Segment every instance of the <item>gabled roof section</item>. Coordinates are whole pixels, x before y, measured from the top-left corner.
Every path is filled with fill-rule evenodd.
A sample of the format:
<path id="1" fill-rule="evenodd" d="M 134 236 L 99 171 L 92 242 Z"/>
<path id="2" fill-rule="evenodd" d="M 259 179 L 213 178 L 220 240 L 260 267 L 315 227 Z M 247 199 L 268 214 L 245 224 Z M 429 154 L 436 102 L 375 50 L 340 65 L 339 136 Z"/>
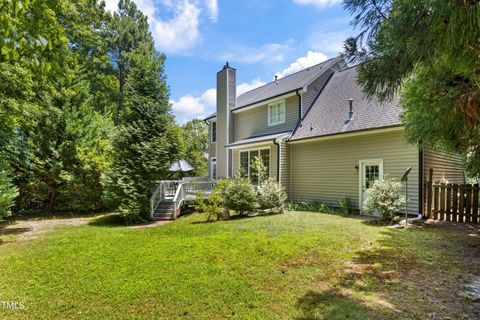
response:
<path id="1" fill-rule="evenodd" d="M 318 64 L 279 79 L 244 93 L 237 97 L 237 106 L 231 110 L 235 110 L 267 99 L 294 91 L 302 88 L 309 84 L 336 63 L 340 61 L 341 57 L 335 57 Z"/>
<path id="2" fill-rule="evenodd" d="M 209 119 L 214 119 L 216 116 L 216 112 L 215 112 L 211 114 L 205 118 L 204 117 L 204 121 L 211 120 Z"/>
<path id="3" fill-rule="evenodd" d="M 400 117 L 402 110 L 398 98 L 382 103 L 375 99 L 368 99 L 361 87 L 357 82 L 357 77 L 358 67 L 352 67 L 334 73 L 332 77 L 291 136 L 290 141 L 351 132 L 402 125 Z M 348 99 L 353 99 L 353 118 L 348 122 L 349 104 Z"/>
<path id="4" fill-rule="evenodd" d="M 303 88 L 316 79 L 336 64 L 343 65 L 342 59 L 340 56 L 332 58 L 321 63 L 284 77 L 254 89 L 244 93 L 237 97 L 237 105 L 231 110 L 236 110 L 253 104 Z M 215 111 L 214 113 L 203 119 L 208 120 L 216 117 Z"/>

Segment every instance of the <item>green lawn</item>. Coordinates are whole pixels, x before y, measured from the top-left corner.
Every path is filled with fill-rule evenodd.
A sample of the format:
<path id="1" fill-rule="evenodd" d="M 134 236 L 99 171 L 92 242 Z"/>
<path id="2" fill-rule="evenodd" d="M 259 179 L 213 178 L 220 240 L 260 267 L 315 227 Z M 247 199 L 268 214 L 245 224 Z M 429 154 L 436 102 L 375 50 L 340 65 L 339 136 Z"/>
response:
<path id="1" fill-rule="evenodd" d="M 110 218 L 102 218 L 89 225 L 61 228 L 35 240 L 17 241 L 0 244 L 0 301 L 21 301 L 26 308 L 19 310 L 0 308 L 0 319 L 173 319 L 223 319 L 228 317 L 243 319 L 437 319 L 445 317 L 473 319 L 478 311 L 474 303 L 457 295 L 467 280 L 466 274 L 480 275 L 478 264 L 470 263 L 479 253 L 479 238 L 461 230 L 430 225 L 403 230 L 394 230 L 372 225 L 357 219 L 314 213 L 289 212 L 281 215 L 240 219 L 206 224 L 202 215 L 194 215 L 157 228 L 134 229 L 109 224 Z"/>

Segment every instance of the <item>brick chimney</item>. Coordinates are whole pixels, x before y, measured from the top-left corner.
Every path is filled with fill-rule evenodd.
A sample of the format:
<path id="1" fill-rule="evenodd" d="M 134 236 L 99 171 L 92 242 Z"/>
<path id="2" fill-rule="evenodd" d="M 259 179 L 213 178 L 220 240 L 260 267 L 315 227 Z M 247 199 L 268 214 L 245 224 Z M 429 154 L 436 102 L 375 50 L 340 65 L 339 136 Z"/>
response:
<path id="1" fill-rule="evenodd" d="M 232 177 L 232 152 L 224 147 L 233 141 L 234 137 L 233 136 L 234 132 L 231 109 L 236 106 L 236 69 L 229 67 L 228 61 L 220 72 L 217 73 L 217 103 L 216 107 L 217 129 L 216 156 L 217 160 L 217 178 Z"/>

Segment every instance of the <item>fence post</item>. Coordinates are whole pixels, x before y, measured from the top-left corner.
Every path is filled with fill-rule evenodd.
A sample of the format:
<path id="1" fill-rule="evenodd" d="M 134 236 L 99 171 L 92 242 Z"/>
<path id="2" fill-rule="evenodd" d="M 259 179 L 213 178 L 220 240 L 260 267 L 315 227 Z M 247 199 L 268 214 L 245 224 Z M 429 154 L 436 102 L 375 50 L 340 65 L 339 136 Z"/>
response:
<path id="1" fill-rule="evenodd" d="M 427 196 L 427 209 L 426 216 L 427 218 L 431 218 L 432 216 L 432 197 L 433 189 L 432 191 L 433 181 L 433 168 L 430 168 L 429 173 L 429 177 L 427 187 L 427 192 L 426 190 Z"/>
<path id="2" fill-rule="evenodd" d="M 459 202 L 459 212 L 458 221 L 460 222 L 464 222 L 463 220 L 465 213 L 465 199 L 466 185 L 460 185 L 459 190 L 459 196 L 460 194 Z"/>
<path id="3" fill-rule="evenodd" d="M 440 188 L 440 203 L 439 208 L 440 206 L 440 211 L 439 220 L 445 220 L 445 183 L 441 183 Z"/>
<path id="4" fill-rule="evenodd" d="M 474 223 L 478 223 L 479 221 L 478 217 L 479 201 L 479 184 L 475 184 L 474 186 L 473 193 L 473 209 L 472 222 Z"/>
<path id="5" fill-rule="evenodd" d="M 471 218 L 472 202 L 472 185 L 468 185 L 467 188 L 466 197 L 467 195 L 467 202 L 465 218 L 465 222 L 467 223 L 471 222 Z"/>
<path id="6" fill-rule="evenodd" d="M 451 184 L 447 184 L 446 189 L 447 187 L 446 200 L 446 221 L 451 221 L 451 211 L 452 195 L 452 191 L 453 185 Z"/>
<path id="7" fill-rule="evenodd" d="M 452 214 L 452 221 L 456 222 L 458 219 L 458 198 L 459 186 L 456 184 L 454 184 L 453 187 L 453 195 Z"/>

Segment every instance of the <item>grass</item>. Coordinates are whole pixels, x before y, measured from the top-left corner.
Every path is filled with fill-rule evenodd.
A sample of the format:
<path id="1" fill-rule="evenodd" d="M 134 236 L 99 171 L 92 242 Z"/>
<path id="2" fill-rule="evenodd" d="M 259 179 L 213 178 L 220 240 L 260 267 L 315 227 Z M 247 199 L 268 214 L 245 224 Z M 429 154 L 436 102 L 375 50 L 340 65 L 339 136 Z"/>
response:
<path id="1" fill-rule="evenodd" d="M 248 218 L 205 224 L 203 215 L 193 215 L 157 228 L 133 229 L 118 225 L 115 216 L 108 216 L 79 227 L 64 227 L 35 240 L 4 243 L 0 247 L 0 301 L 22 302 L 25 307 L 19 310 L 0 308 L 0 319 L 176 319 L 221 319 L 228 318 L 251 319 L 429 319 L 445 317 L 473 319 L 478 311 L 474 303 L 461 298 L 458 294 L 466 280 L 465 274 L 480 274 L 479 265 L 469 264 L 469 259 L 479 255 L 479 239 L 461 230 L 436 226 L 417 227 L 405 230 L 394 230 L 366 223 L 358 219 L 307 212 L 288 212 L 281 215 Z"/>

